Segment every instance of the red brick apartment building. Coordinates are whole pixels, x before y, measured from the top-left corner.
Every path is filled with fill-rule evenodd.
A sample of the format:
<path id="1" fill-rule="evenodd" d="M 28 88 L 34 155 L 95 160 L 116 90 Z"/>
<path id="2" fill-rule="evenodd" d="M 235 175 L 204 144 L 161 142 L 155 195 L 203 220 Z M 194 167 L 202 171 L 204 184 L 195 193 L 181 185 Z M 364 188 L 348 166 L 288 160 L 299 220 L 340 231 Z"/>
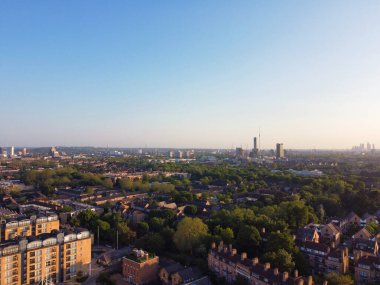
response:
<path id="1" fill-rule="evenodd" d="M 154 256 L 142 250 L 134 249 L 131 254 L 123 258 L 122 263 L 122 267 L 123 275 L 126 279 L 129 284 L 137 284 L 135 285 L 147 284 L 154 281 L 158 278 L 159 262 L 159 256 Z"/>

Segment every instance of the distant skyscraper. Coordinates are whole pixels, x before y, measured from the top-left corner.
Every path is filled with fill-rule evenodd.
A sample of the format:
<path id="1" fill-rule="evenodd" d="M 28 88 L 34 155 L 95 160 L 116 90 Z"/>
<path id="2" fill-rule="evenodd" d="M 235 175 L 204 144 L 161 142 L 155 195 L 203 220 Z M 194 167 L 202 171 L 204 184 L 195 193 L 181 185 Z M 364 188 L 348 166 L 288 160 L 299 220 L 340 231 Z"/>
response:
<path id="1" fill-rule="evenodd" d="M 257 141 L 257 137 L 254 137 L 253 140 L 253 148 L 251 153 L 251 157 L 256 158 L 258 157 L 258 150 Z"/>
<path id="2" fill-rule="evenodd" d="M 14 146 L 11 146 L 10 156 L 14 156 Z"/>
<path id="3" fill-rule="evenodd" d="M 371 145 L 368 141 L 367 146 L 367 151 L 370 151 L 371 149 Z"/>
<path id="4" fill-rule="evenodd" d="M 27 149 L 25 148 L 23 148 L 22 154 L 25 155 L 27 154 Z"/>
<path id="5" fill-rule="evenodd" d="M 276 157 L 277 159 L 281 159 L 284 158 L 284 148 L 283 143 L 277 143 L 276 146 Z"/>

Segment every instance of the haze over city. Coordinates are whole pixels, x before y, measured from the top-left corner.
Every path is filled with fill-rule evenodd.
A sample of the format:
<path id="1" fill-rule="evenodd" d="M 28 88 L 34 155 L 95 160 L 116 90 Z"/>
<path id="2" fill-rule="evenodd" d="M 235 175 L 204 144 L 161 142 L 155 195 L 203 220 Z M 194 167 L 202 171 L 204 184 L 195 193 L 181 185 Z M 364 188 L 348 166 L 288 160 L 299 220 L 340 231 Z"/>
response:
<path id="1" fill-rule="evenodd" d="M 0 146 L 50 146 L 54 145 L 83 146 L 224 148 L 251 147 L 253 137 L 261 133 L 262 148 L 275 148 L 275 143 L 283 142 L 287 148 L 350 148 L 354 145 L 368 142 L 380 145 L 379 111 L 380 101 L 380 38 L 380 1 L 367 1 L 360 7 L 357 1 L 152 1 L 5 1 L 0 1 L 0 127 Z"/>

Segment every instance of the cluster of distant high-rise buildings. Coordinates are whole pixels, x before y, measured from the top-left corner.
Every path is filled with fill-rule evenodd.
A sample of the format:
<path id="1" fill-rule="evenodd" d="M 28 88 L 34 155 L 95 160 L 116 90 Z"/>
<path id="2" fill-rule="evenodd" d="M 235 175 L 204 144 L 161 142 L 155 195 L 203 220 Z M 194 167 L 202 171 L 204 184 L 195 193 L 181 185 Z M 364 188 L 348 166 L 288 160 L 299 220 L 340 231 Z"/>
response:
<path id="1" fill-rule="evenodd" d="M 0 157 L 4 157 L 3 158 L 7 157 L 11 157 L 27 155 L 27 150 L 26 148 L 20 149 L 16 154 L 15 149 L 15 147 L 13 146 L 9 147 L 0 147 Z"/>
<path id="2" fill-rule="evenodd" d="M 237 158 L 246 158 L 257 159 L 261 157 L 262 157 L 262 153 L 260 149 L 260 136 L 258 141 L 257 137 L 256 136 L 253 139 L 253 149 L 250 151 L 244 151 L 242 147 L 238 147 L 236 148 L 236 152 L 235 154 Z M 285 157 L 284 144 L 282 143 L 277 143 L 276 146 L 274 153 L 274 154 L 277 160 L 286 158 Z"/>
<path id="3" fill-rule="evenodd" d="M 178 150 L 174 151 L 170 150 L 168 153 L 169 158 L 184 159 L 193 159 L 195 156 L 194 150 L 188 150 L 182 151 L 184 150 Z"/>
<path id="4" fill-rule="evenodd" d="M 353 151 L 358 152 L 374 152 L 375 150 L 375 144 L 370 144 L 372 143 L 367 142 L 367 144 L 361 143 L 361 144 L 357 146 L 353 146 L 352 149 Z"/>

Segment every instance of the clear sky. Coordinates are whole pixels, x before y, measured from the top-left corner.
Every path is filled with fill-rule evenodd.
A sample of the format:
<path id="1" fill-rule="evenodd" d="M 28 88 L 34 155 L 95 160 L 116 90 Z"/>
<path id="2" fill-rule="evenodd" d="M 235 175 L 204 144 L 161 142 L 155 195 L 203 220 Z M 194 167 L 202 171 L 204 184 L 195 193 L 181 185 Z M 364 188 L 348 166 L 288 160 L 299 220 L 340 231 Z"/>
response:
<path id="1" fill-rule="evenodd" d="M 355 144 L 370 142 L 380 146 L 380 1 L 328 1 L 271 1 L 267 0 L 227 1 L 159 1 L 93 0 L 39 1 L 0 0 L 0 146 L 40 146 L 61 145 L 74 146 L 175 147 L 204 147 L 227 148 L 239 146 L 251 147 L 253 137 L 261 128 L 262 147 L 273 148 L 276 142 L 283 142 L 286 148 L 348 148 Z"/>

